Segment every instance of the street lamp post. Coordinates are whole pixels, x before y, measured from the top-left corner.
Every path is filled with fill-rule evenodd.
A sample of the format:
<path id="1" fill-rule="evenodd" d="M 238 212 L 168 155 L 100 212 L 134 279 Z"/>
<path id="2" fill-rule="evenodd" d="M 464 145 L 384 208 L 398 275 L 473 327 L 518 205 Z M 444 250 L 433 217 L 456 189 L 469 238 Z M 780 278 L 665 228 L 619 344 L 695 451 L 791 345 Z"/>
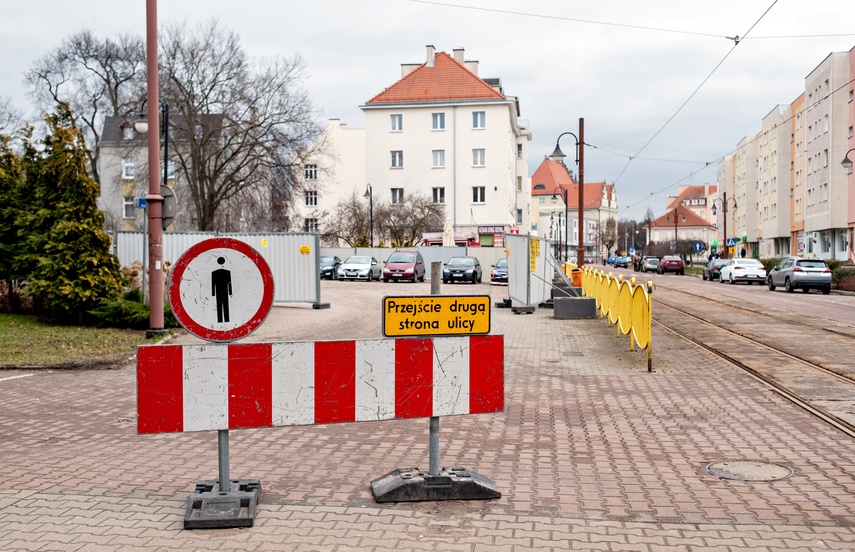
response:
<path id="1" fill-rule="evenodd" d="M 165 332 L 164 323 L 164 294 L 163 249 L 163 197 L 160 192 L 159 176 L 157 171 L 149 171 L 149 187 L 146 199 L 149 269 L 149 307 L 150 311 L 148 336 Z M 147 101 L 149 105 L 159 105 L 157 29 L 157 0 L 146 0 L 146 43 Z M 148 138 L 148 149 L 149 167 L 159 167 L 159 132 L 151 132 Z M 151 122 L 156 131 L 160 128 L 156 110 Z"/>
<path id="2" fill-rule="evenodd" d="M 565 207 L 564 222 L 565 231 L 564 248 L 564 261 L 568 260 L 569 246 L 569 242 L 568 238 L 569 234 L 568 215 L 569 217 L 568 190 L 558 185 L 553 192 L 552 198 L 552 202 L 556 204 L 558 197 L 558 193 L 560 193 L 564 202 Z"/>
<path id="3" fill-rule="evenodd" d="M 571 132 L 565 132 L 559 135 L 556 141 L 556 146 L 554 151 L 549 157 L 552 161 L 562 162 L 566 156 L 561 150 L 559 146 L 560 139 L 565 135 L 570 135 L 574 137 L 576 146 L 576 163 L 578 166 L 578 212 L 578 235 L 577 265 L 581 268 L 584 264 L 584 256 L 585 248 L 583 239 L 584 237 L 584 118 L 579 118 L 579 137 Z M 565 206 L 566 204 L 566 192 L 565 194 Z"/>
<path id="4" fill-rule="evenodd" d="M 716 206 L 716 202 L 720 202 L 722 204 L 723 220 L 723 226 L 724 256 L 721 258 L 727 258 L 728 254 L 727 237 L 727 223 L 728 199 L 725 191 L 724 193 L 723 191 L 722 198 L 717 198 L 713 200 L 712 211 L 713 216 L 716 216 L 717 212 Z M 737 210 L 737 203 L 734 197 L 729 199 L 733 202 L 733 210 Z"/>
<path id="5" fill-rule="evenodd" d="M 369 236 L 370 246 L 373 247 L 373 188 L 369 182 L 367 185 L 366 191 L 363 197 L 369 200 Z"/>

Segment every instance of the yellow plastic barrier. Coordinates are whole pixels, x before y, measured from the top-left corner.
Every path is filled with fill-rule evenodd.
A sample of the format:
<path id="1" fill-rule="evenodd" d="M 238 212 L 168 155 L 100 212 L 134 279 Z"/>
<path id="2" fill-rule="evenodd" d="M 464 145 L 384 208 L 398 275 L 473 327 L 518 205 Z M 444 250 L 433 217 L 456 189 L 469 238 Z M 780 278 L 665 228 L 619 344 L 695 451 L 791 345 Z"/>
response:
<path id="1" fill-rule="evenodd" d="M 627 282 L 620 275 L 616 277 L 601 270 L 587 267 L 581 270 L 582 295 L 595 298 L 597 310 L 601 318 L 606 318 L 609 326 L 615 325 L 618 337 L 622 334 L 630 336 L 630 350 L 634 350 L 636 345 L 648 351 L 648 371 L 652 371 L 652 301 L 653 285 L 651 280 L 644 284 L 637 284 L 634 276 Z"/>

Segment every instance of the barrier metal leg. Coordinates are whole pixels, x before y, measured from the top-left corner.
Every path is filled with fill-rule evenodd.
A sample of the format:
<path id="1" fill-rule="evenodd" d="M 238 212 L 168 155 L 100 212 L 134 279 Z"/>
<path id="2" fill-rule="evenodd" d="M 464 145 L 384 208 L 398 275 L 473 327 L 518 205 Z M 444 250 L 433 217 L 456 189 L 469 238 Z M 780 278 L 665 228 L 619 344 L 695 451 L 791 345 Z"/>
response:
<path id="1" fill-rule="evenodd" d="M 429 439 L 429 474 L 432 476 L 439 476 L 439 417 L 431 417 L 429 425 L 430 434 Z"/>
<path id="2" fill-rule="evenodd" d="M 256 479 L 230 480 L 229 473 L 229 430 L 218 430 L 218 463 L 219 479 L 215 481 L 207 480 L 197 482 L 195 492 L 189 497 L 184 520 L 184 529 L 252 527 L 254 522 L 255 510 L 261 490 L 260 481 Z"/>

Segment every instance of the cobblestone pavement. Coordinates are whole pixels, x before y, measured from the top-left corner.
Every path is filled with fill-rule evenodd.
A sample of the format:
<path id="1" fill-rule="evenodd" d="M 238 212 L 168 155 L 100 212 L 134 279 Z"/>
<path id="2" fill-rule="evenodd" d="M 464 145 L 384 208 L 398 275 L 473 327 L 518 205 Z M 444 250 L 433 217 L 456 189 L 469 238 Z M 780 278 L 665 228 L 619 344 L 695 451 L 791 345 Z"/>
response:
<path id="1" fill-rule="evenodd" d="M 263 488 L 254 528 L 183 531 L 185 503 L 197 480 L 217 478 L 217 438 L 214 432 L 138 436 L 135 425 L 135 375 L 133 362 L 110 371 L 0 371 L 0 550 L 134 551 L 185 550 L 435 550 L 440 551 L 569 550 L 696 551 L 855 550 L 855 451 L 851 440 L 742 373 L 654 328 L 654 373 L 647 373 L 646 351 L 629 351 L 629 337 L 619 337 L 601 320 L 555 320 L 548 308 L 517 316 L 509 309 L 493 308 L 492 332 L 505 335 L 506 410 L 498 414 L 441 418 L 440 464 L 465 467 L 492 479 L 503 495 L 495 501 L 377 504 L 372 500 L 369 481 L 397 468 L 428 465 L 428 423 L 427 419 L 230 431 L 231 477 L 260 479 Z M 427 295 L 430 284 L 323 282 L 323 297 L 332 307 L 317 311 L 306 305 L 277 306 L 250 341 L 381 338 L 380 299 L 385 295 Z M 707 464 L 727 460 L 772 462 L 792 468 L 794 475 L 776 482 L 720 480 L 706 472 Z M 491 294 L 494 301 L 507 297 L 507 289 L 480 285 L 442 286 L 445 294 Z M 190 335 L 174 339 L 175 344 L 198 342 Z"/>

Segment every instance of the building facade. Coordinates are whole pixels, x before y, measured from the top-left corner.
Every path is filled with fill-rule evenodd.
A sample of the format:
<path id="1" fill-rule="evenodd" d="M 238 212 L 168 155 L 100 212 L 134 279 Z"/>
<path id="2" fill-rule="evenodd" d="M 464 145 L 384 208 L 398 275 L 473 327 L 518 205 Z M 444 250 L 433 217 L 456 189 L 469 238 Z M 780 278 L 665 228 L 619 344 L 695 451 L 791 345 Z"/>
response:
<path id="1" fill-rule="evenodd" d="M 425 63 L 402 65 L 402 78 L 360 106 L 365 115 L 365 182 L 371 184 L 374 196 L 392 204 L 399 203 L 411 194 L 426 194 L 435 203 L 442 204 L 455 234 L 465 236 L 469 243 L 477 243 L 484 247 L 499 246 L 502 233 L 530 227 L 530 188 L 527 173 L 528 144 L 532 136 L 519 117 L 519 99 L 504 94 L 499 79 L 483 79 L 478 76 L 478 62 L 465 60 L 463 49 L 456 49 L 451 56 L 428 45 Z"/>
<path id="2" fill-rule="evenodd" d="M 565 254 L 569 252 L 569 260 L 575 258 L 579 243 L 579 184 L 564 164 L 545 157 L 531 177 L 531 189 L 532 207 L 531 212 L 532 228 L 539 236 L 549 239 L 554 245 L 556 258 L 565 258 Z M 599 183 L 584 183 L 583 202 L 583 240 L 586 258 L 598 263 L 606 251 L 605 246 L 601 243 L 600 234 L 610 219 L 616 222 L 618 207 L 614 184 Z M 564 199 L 565 194 L 567 199 L 566 207 Z"/>

